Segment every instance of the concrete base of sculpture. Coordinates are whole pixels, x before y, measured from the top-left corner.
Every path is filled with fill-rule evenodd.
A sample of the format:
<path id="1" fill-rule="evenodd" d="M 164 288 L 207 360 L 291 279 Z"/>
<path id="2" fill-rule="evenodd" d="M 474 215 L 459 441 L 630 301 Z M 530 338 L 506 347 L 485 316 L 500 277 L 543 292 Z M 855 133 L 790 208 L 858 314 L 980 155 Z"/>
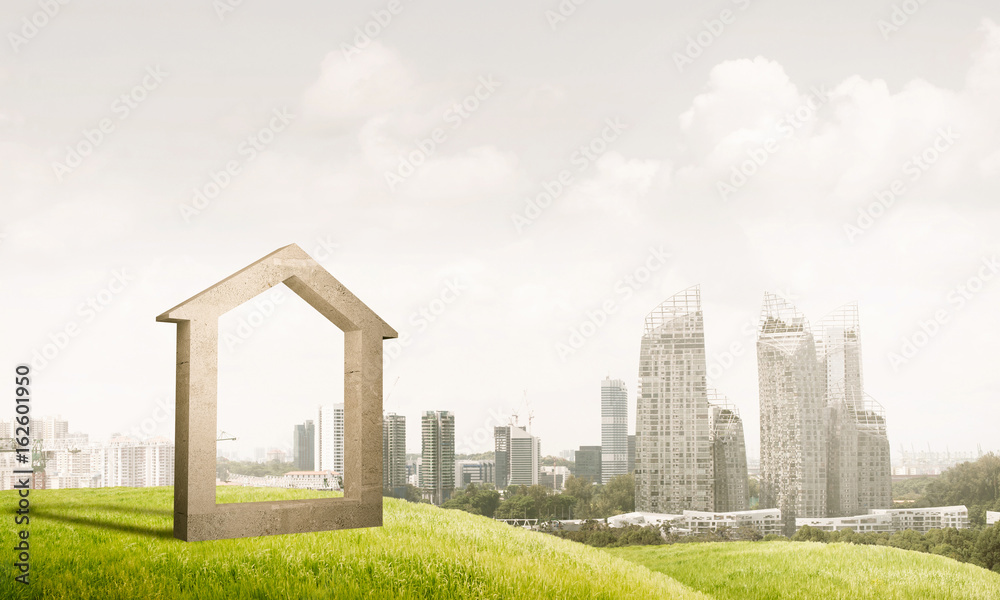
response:
<path id="1" fill-rule="evenodd" d="M 174 536 L 182 540 L 193 541 L 379 526 L 382 522 L 382 340 L 397 337 L 397 333 L 298 246 L 293 244 L 278 250 L 161 315 L 155 320 L 177 324 L 174 522 Z M 218 317 L 281 283 L 288 287 L 344 332 L 344 497 L 336 498 L 229 504 L 216 504 L 216 469 Z"/>
<path id="2" fill-rule="evenodd" d="M 378 508 L 369 503 L 339 498 L 243 503 L 216 505 L 215 510 L 205 513 L 187 515 L 174 513 L 174 537 L 187 541 L 199 541 L 298 533 L 382 526 L 382 497 L 378 498 Z"/>

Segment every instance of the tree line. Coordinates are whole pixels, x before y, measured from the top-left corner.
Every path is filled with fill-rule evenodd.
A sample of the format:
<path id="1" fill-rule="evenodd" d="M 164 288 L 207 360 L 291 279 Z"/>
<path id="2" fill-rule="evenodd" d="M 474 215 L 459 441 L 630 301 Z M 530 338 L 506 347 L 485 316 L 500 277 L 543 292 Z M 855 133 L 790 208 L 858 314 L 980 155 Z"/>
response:
<path id="1" fill-rule="evenodd" d="M 456 491 L 450 499 L 442 504 L 442 508 L 461 510 L 495 519 L 538 519 L 542 521 L 576 519 L 602 519 L 615 515 L 634 511 L 635 480 L 632 474 L 615 476 L 606 485 L 594 484 L 589 479 L 572 476 L 567 477 L 564 488 L 561 492 L 539 485 L 512 485 L 501 492 L 488 485 L 469 484 L 466 488 Z"/>

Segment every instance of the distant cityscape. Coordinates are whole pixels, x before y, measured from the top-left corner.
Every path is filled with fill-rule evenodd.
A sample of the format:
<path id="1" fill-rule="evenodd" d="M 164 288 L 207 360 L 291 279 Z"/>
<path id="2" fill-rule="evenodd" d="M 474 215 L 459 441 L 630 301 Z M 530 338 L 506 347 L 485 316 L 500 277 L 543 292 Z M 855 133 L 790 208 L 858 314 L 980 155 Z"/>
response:
<path id="1" fill-rule="evenodd" d="M 563 490 L 571 476 L 604 486 L 617 476 L 634 475 L 635 513 L 608 521 L 611 525 L 672 522 L 675 531 L 697 531 L 708 523 L 751 524 L 759 529 L 789 535 L 804 524 L 831 532 L 848 526 L 860 531 L 888 531 L 894 526 L 937 523 L 951 527 L 968 522 L 962 507 L 941 507 L 916 513 L 893 507 L 891 477 L 936 475 L 961 462 L 977 459 L 983 453 L 901 450 L 892 463 L 884 409 L 864 391 L 859 311 L 857 304 L 843 305 L 812 328 L 805 316 L 781 296 L 765 293 L 757 335 L 761 459 L 747 459 L 739 409 L 719 391 L 708 388 L 704 328 L 700 287 L 691 287 L 667 299 L 647 315 L 639 347 L 639 382 L 635 396 L 636 434 L 628 434 L 629 394 L 624 379 L 607 377 L 600 381 L 601 445 L 584 445 L 543 458 L 540 439 L 513 414 L 508 424 L 494 427 L 493 452 L 456 456 L 456 415 L 448 410 L 421 412 L 421 454 L 406 454 L 406 416 L 387 412 L 383 420 L 383 487 L 386 494 L 406 498 L 409 485 L 418 489 L 423 499 L 439 506 L 471 483 L 502 489 L 517 485 Z M 70 432 L 68 421 L 50 416 L 33 420 L 35 487 L 60 488 L 173 486 L 174 443 L 165 437 L 145 439 L 116 434 L 104 442 L 92 442 L 87 433 Z M 219 461 L 288 465 L 283 472 L 257 475 L 220 471 L 219 484 L 340 490 L 343 484 L 345 420 L 343 403 L 318 406 L 314 418 L 293 426 L 289 448 L 257 447 L 249 457 L 225 449 L 226 433 L 219 433 Z M 0 452 L 0 490 L 13 486 L 14 453 Z M 7 451 L 14 433 L 10 421 L 0 421 L 0 437 Z M 759 496 L 750 498 L 750 480 L 759 480 Z"/>

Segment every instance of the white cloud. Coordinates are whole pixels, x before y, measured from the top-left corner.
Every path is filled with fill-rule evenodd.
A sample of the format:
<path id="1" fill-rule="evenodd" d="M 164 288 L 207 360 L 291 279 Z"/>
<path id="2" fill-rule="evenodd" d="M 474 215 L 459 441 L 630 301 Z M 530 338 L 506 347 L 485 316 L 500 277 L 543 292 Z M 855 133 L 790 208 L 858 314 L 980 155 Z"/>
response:
<path id="1" fill-rule="evenodd" d="M 414 73 L 403 62 L 396 51 L 385 46 L 380 41 L 375 41 L 361 52 L 348 58 L 339 50 L 328 53 L 321 64 L 319 78 L 305 92 L 304 101 L 305 107 L 310 113 L 331 119 L 340 119 L 362 117 L 388 110 L 409 100 L 411 89 L 415 81 Z"/>

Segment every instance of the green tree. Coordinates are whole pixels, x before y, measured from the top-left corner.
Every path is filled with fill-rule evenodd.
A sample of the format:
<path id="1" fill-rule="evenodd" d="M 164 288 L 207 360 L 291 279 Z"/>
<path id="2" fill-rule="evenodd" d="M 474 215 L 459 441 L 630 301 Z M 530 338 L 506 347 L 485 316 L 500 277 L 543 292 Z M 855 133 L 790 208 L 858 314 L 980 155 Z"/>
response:
<path id="1" fill-rule="evenodd" d="M 405 500 L 409 502 L 416 503 L 420 503 L 422 500 L 422 493 L 419 487 L 415 486 L 411 484 L 406 484 Z"/>
<path id="2" fill-rule="evenodd" d="M 971 562 L 989 570 L 1000 573 L 1000 522 L 985 529 L 980 532 L 971 555 Z"/>
<path id="3" fill-rule="evenodd" d="M 595 486 L 588 478 L 579 478 L 571 475 L 566 479 L 564 487 L 563 494 L 568 496 L 574 499 L 573 510 L 574 517 L 585 519 L 592 517 L 592 510 L 591 503 L 593 499 L 595 491 Z"/>
<path id="4" fill-rule="evenodd" d="M 594 502 L 594 516 L 605 518 L 618 514 L 633 512 L 635 508 L 635 480 L 632 474 L 614 476 L 608 483 L 601 488 Z"/>
<path id="5" fill-rule="evenodd" d="M 977 461 L 962 463 L 947 470 L 939 477 L 927 484 L 924 496 L 913 504 L 918 507 L 964 505 L 968 508 L 970 525 L 977 526 L 985 525 L 985 513 L 987 509 L 1000 503 L 1000 456 L 990 453 L 980 457 Z"/>
<path id="6" fill-rule="evenodd" d="M 537 510 L 534 499 L 526 494 L 517 494 L 512 497 L 502 502 L 495 511 L 495 517 L 499 519 L 525 519 L 538 518 Z"/>
<path id="7" fill-rule="evenodd" d="M 811 541 L 816 542 L 828 542 L 828 534 L 820 529 L 805 525 L 797 530 L 792 537 L 792 541 L 803 541 L 807 542 Z"/>
<path id="8" fill-rule="evenodd" d="M 748 492 L 750 504 L 750 509 L 754 509 L 759 506 L 760 490 L 760 486 L 759 479 L 755 477 L 748 477 Z"/>

